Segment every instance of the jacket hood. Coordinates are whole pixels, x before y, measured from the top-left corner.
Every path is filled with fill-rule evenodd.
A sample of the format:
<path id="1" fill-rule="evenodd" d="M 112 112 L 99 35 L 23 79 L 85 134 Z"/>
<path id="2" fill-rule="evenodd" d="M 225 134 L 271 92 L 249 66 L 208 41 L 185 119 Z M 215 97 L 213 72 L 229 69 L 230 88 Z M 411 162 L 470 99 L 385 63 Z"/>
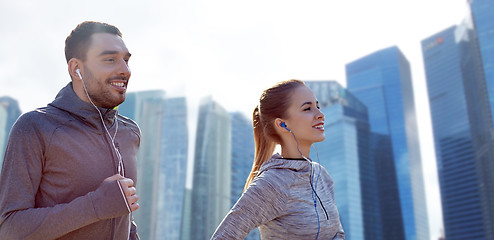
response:
<path id="1" fill-rule="evenodd" d="M 55 99 L 52 103 L 47 105 L 60 109 L 69 113 L 77 118 L 81 119 L 81 121 L 95 129 L 103 130 L 103 127 L 101 123 L 101 119 L 97 110 L 89 103 L 85 102 L 78 97 L 72 87 L 72 83 L 70 81 L 65 87 L 60 90 Z M 103 117 L 106 126 L 112 126 L 116 115 L 116 110 L 112 109 L 107 109 L 98 107 Z"/>
<path id="2" fill-rule="evenodd" d="M 311 165 L 307 160 L 303 159 L 284 159 L 280 154 L 276 153 L 269 160 L 262 164 L 261 168 L 260 166 L 259 174 L 269 169 L 289 169 L 293 171 L 300 172 L 305 172 L 309 173 Z"/>

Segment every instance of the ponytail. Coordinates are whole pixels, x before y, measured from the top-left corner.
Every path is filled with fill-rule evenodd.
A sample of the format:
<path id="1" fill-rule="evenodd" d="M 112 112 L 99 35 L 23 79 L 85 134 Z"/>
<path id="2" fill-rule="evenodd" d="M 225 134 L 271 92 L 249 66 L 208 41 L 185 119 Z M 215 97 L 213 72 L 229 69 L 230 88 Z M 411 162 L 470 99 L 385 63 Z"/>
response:
<path id="1" fill-rule="evenodd" d="M 244 187 L 244 193 L 252 181 L 257 175 L 262 164 L 268 160 L 271 156 L 274 151 L 276 144 L 272 141 L 267 138 L 264 133 L 264 124 L 261 124 L 261 118 L 259 108 L 257 105 L 253 113 L 253 127 L 255 146 L 255 151 L 254 160 L 251 171 L 248 177 Z"/>

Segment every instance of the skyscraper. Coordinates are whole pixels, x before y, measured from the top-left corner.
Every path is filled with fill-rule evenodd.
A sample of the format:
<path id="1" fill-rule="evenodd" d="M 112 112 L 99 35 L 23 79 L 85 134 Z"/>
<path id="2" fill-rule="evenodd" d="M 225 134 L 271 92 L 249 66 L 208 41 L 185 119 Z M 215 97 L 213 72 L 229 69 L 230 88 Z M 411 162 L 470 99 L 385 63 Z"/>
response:
<path id="1" fill-rule="evenodd" d="M 382 231 L 378 192 L 377 188 L 375 164 L 370 151 L 370 132 L 367 109 L 359 100 L 335 81 L 306 81 L 306 85 L 312 90 L 318 99 L 321 110 L 325 115 L 325 131 L 326 139 L 322 142 L 315 144 L 318 150 L 311 151 L 311 160 L 320 162 L 329 172 L 335 182 L 335 198 L 344 230 L 347 239 L 363 240 L 382 239 Z"/>
<path id="2" fill-rule="evenodd" d="M 471 17 L 473 18 L 473 22 L 480 51 L 482 66 L 485 76 L 488 92 L 491 111 L 489 112 L 494 112 L 494 40 L 494 0 L 468 0 L 471 12 Z"/>
<path id="3" fill-rule="evenodd" d="M 179 239 L 182 219 L 185 189 L 185 177 L 188 145 L 187 112 L 186 102 L 184 98 L 166 98 L 163 91 L 156 90 L 132 93 L 128 93 L 127 100 L 119 108 L 120 114 L 133 118 L 138 123 L 142 133 L 141 143 L 138 158 L 138 172 L 137 193 L 139 197 L 140 209 L 134 213 L 139 230 L 139 234 L 142 239 Z"/>
<path id="4" fill-rule="evenodd" d="M 10 131 L 11 128 L 17 119 L 21 115 L 21 111 L 17 102 L 15 99 L 5 96 L 0 98 L 0 172 L 2 167 L 3 159 L 4 154 Z"/>
<path id="5" fill-rule="evenodd" d="M 5 151 L 7 141 L 8 137 L 5 136 L 9 134 L 6 133 L 7 117 L 7 112 L 6 108 L 2 107 L 0 107 L 0 157 L 1 155 L 0 161 L 4 162 L 3 161 L 3 158 Z M 1 171 L 1 166 L 0 169 Z"/>
<path id="6" fill-rule="evenodd" d="M 181 240 L 190 240 L 192 235 L 191 230 L 191 218 L 192 214 L 191 210 L 192 190 L 191 188 L 185 188 L 184 205 L 182 213 L 182 222 L 180 232 L 181 230 L 180 239 Z"/>
<path id="7" fill-rule="evenodd" d="M 418 137 L 412 84 L 409 63 L 397 47 L 390 47 L 371 54 L 347 64 L 346 69 L 348 88 L 357 98 L 367 106 L 369 115 L 369 120 L 371 132 L 389 137 L 392 148 L 392 155 L 395 165 L 398 187 L 399 199 L 394 199 L 400 203 L 405 239 L 410 240 L 421 239 L 429 239 L 426 203 L 422 171 L 422 167 Z"/>
<path id="8" fill-rule="evenodd" d="M 161 145 L 161 159 L 159 169 L 158 195 L 156 239 L 179 239 L 184 205 L 186 172 L 188 155 L 188 140 L 187 117 L 187 107 L 185 98 L 167 98 L 165 102 L 164 111 L 164 118 L 162 123 L 161 134 L 162 138 Z"/>
<path id="9" fill-rule="evenodd" d="M 231 124 L 230 115 L 217 103 L 210 97 L 202 99 L 199 111 L 196 138 L 193 177 L 190 224 L 191 232 L 191 239 L 198 240 L 209 239 L 212 235 L 219 224 L 231 207 L 231 199 L 230 195 L 231 187 Z"/>
<path id="10" fill-rule="evenodd" d="M 480 81 L 480 88 L 487 89 L 481 92 L 485 94 L 489 97 L 490 112 L 485 108 L 481 111 L 475 111 L 476 115 L 490 115 L 476 118 L 480 120 L 490 117 L 493 126 L 494 124 L 494 117 L 491 116 L 494 114 L 494 40 L 494 0 L 470 0 L 469 2 L 471 11 L 470 20 L 474 25 L 473 38 L 478 41 L 473 41 L 473 50 L 470 51 L 474 57 L 469 59 L 476 59 L 471 61 L 466 60 L 467 63 L 473 64 L 475 72 L 481 74 L 486 81 Z M 489 139 L 493 139 L 492 132 L 486 133 L 487 125 L 484 121 L 478 125 L 474 140 L 479 140 L 479 134 L 481 143 L 476 143 L 477 167 L 482 184 L 480 185 L 481 189 L 481 194 L 484 216 L 484 225 L 487 231 L 487 237 L 494 240 L 494 175 L 491 173 L 494 172 L 493 142 Z M 472 92 L 473 97 L 478 96 L 476 92 Z M 476 61 L 480 61 L 480 64 L 475 64 Z M 480 60 L 477 55 L 480 55 Z M 477 92 L 482 90 L 477 89 Z M 473 104 L 478 104 L 478 101 Z M 473 105 L 470 107 L 474 109 Z"/>
<path id="11" fill-rule="evenodd" d="M 459 27 L 453 26 L 423 40 L 422 45 L 430 105 L 433 130 L 443 211 L 443 217 L 446 239 L 493 239 L 492 204 L 492 180 L 490 176 L 494 170 L 492 163 L 494 159 L 492 140 L 493 131 L 487 85 L 483 70 L 476 34 L 471 23 L 471 19 L 467 18 Z"/>
<path id="12" fill-rule="evenodd" d="M 231 148 L 232 146 L 231 154 L 232 156 L 231 161 L 231 206 L 233 206 L 242 195 L 246 180 L 252 168 L 254 157 L 254 143 L 252 123 L 240 112 L 235 112 L 230 114 L 231 118 L 232 133 L 231 136 Z M 251 240 L 260 239 L 259 232 L 256 228 L 247 236 L 246 240 Z"/>
<path id="13" fill-rule="evenodd" d="M 231 169 L 231 205 L 233 206 L 240 197 L 243 191 L 246 180 L 251 170 L 254 157 L 254 149 L 253 130 L 251 122 L 240 112 L 235 112 L 230 114 L 232 124 L 231 145 L 232 149 L 231 152 L 232 156 Z"/>
<path id="14" fill-rule="evenodd" d="M 157 221 L 157 202 L 158 184 L 156 184 L 159 180 L 158 171 L 160 164 L 160 139 L 163 137 L 156 132 L 161 133 L 163 114 L 165 92 L 161 91 L 146 91 L 148 92 L 130 93 L 126 94 L 134 101 L 125 102 L 119 106 L 119 113 L 125 116 L 134 116 L 133 120 L 137 122 L 141 131 L 141 143 L 138 155 L 138 181 L 136 187 L 139 198 L 140 209 L 133 213 L 136 222 L 139 228 L 139 234 L 142 239 L 155 239 L 155 234 Z"/>

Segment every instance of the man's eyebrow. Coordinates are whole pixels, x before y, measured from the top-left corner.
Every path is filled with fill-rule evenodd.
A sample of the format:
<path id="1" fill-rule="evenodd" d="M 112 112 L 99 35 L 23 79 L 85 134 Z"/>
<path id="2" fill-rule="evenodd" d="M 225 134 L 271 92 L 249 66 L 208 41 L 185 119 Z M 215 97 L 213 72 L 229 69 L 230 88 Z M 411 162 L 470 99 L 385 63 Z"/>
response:
<path id="1" fill-rule="evenodd" d="M 108 50 L 104 51 L 99 54 L 99 56 L 110 55 L 114 55 L 119 53 L 118 51 Z M 128 52 L 124 55 L 126 55 L 126 57 L 130 57 L 131 55 L 132 54 Z"/>

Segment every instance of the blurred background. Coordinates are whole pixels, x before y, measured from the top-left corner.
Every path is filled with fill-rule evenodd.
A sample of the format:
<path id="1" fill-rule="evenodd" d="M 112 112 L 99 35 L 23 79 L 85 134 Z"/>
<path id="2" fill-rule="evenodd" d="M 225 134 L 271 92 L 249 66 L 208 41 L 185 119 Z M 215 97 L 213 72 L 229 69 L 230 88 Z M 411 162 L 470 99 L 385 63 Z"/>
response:
<path id="1" fill-rule="evenodd" d="M 494 239 L 493 181 L 489 175 L 494 170 L 492 150 L 494 91 L 494 1 L 490 0 L 426 0 L 274 1 L 151 1 L 14 1 L 0 0 L 0 149 L 3 154 L 10 128 L 20 114 L 44 106 L 53 100 L 58 91 L 70 81 L 64 55 L 64 41 L 72 29 L 82 21 L 90 20 L 107 22 L 118 27 L 132 55 L 129 63 L 132 70 L 127 99 L 119 108 L 120 113 L 137 121 L 144 133 L 140 152 L 138 192 L 141 208 L 135 215 L 141 239 L 207 239 L 240 195 L 253 161 L 251 113 L 262 91 L 276 82 L 293 78 L 304 80 L 317 96 L 326 115 L 326 141 L 316 144 L 320 157 L 310 155 L 326 167 L 336 183 L 336 200 L 348 239 Z M 255 230 L 248 238 L 260 239 Z"/>

